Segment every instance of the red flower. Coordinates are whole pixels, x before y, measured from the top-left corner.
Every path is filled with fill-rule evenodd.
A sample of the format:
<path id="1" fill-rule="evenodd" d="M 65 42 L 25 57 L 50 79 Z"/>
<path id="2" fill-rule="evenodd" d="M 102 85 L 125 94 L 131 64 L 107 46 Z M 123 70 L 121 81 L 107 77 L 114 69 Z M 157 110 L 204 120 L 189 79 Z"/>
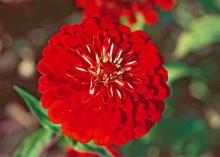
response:
<path id="1" fill-rule="evenodd" d="M 65 155 L 65 157 L 100 157 L 97 155 L 92 153 L 86 152 L 79 152 L 72 149 L 68 149 Z"/>
<path id="2" fill-rule="evenodd" d="M 148 36 L 142 31 L 131 32 L 129 28 L 123 25 L 105 20 L 101 20 L 94 18 L 88 18 L 83 21 L 81 25 L 69 25 L 63 26 L 60 32 L 53 36 L 46 47 L 43 52 L 43 57 L 38 66 L 38 70 L 42 75 L 39 81 L 39 91 L 42 95 L 41 99 L 43 107 L 48 109 L 49 118 L 55 123 L 62 124 L 62 130 L 65 135 L 84 143 L 88 142 L 92 140 L 98 145 L 106 145 L 111 144 L 122 145 L 136 138 L 139 138 L 148 132 L 151 127 L 160 119 L 164 106 L 163 100 L 169 95 L 169 90 L 166 85 L 167 77 L 167 72 L 162 66 L 163 62 L 161 57 L 158 53 L 157 49 L 152 43 Z"/>
<path id="3" fill-rule="evenodd" d="M 155 8 L 160 9 L 164 11 L 169 11 L 173 9 L 175 5 L 176 0 L 75 0 L 78 7 L 83 8 L 85 17 L 102 17 L 113 20 L 118 21 L 119 21 L 121 17 L 128 17 L 130 22 L 131 23 L 135 23 L 136 19 L 136 13 L 138 12 L 142 13 L 145 19 L 147 25 L 154 25 L 158 23 L 159 17 L 156 11 L 155 12 Z"/>

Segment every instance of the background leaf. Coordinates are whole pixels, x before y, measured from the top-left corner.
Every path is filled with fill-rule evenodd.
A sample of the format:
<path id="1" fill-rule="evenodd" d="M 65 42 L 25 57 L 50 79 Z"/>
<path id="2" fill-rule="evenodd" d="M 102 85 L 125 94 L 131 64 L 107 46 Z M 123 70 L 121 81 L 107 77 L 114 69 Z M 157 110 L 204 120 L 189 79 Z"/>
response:
<path id="1" fill-rule="evenodd" d="M 141 157 L 145 156 L 153 149 L 159 153 L 159 150 L 161 150 L 169 148 L 175 152 L 175 156 L 194 157 L 198 156 L 207 150 L 210 142 L 209 139 L 209 132 L 206 123 L 202 120 L 198 118 L 192 117 L 182 117 L 180 118 L 167 118 L 160 121 L 156 126 L 152 128 L 151 132 L 140 140 L 133 141 L 124 147 L 123 151 L 123 155 L 127 157 Z"/>
<path id="2" fill-rule="evenodd" d="M 58 133 L 60 132 L 60 127 L 59 125 L 55 125 L 51 123 L 49 119 L 48 120 L 47 111 L 44 109 L 43 109 L 39 101 L 34 97 L 33 96 L 22 89 L 16 86 L 14 86 L 15 91 L 23 98 L 25 102 L 32 114 L 36 116 L 39 120 L 40 124 L 46 129 L 50 131 L 52 131 Z"/>
<path id="3" fill-rule="evenodd" d="M 214 0 L 196 0 L 198 1 L 202 4 L 204 8 L 208 11 L 216 13 L 220 13 L 220 8 L 217 8 L 219 7 L 215 4 Z"/>
<path id="4" fill-rule="evenodd" d="M 168 74 L 168 79 L 169 77 L 168 83 L 171 84 L 175 81 L 184 77 L 193 76 L 196 74 L 197 75 L 198 75 L 199 69 L 193 68 L 188 65 L 184 63 L 171 63 L 173 64 L 169 64 L 165 65 L 166 70 L 167 68 Z"/>
<path id="5" fill-rule="evenodd" d="M 220 42 L 220 16 L 218 15 L 206 15 L 206 16 L 193 20 L 190 25 L 189 30 L 183 31 L 179 38 L 177 42 L 176 50 L 175 51 L 175 55 L 177 58 L 181 58 L 185 56 L 191 52 L 194 52 L 198 50 L 208 46 L 214 43 L 219 42 Z"/>
<path id="6" fill-rule="evenodd" d="M 53 137 L 53 133 L 49 131 L 43 129 L 39 129 L 24 139 L 20 146 L 17 148 L 13 156 L 14 157 L 39 157 L 39 156 L 41 152 L 44 148 L 45 146 L 49 144 Z"/>

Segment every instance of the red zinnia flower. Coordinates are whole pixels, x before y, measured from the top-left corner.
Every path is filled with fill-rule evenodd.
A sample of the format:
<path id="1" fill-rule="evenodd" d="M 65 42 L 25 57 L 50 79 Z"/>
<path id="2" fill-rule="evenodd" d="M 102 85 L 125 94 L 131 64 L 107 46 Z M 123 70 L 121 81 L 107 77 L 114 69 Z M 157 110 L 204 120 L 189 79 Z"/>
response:
<path id="1" fill-rule="evenodd" d="M 111 144 L 122 145 L 130 141 L 135 138 L 139 138 L 148 132 L 151 127 L 160 119 L 164 106 L 163 100 L 168 96 L 169 90 L 166 85 L 167 77 L 167 71 L 162 67 L 163 61 L 156 48 L 146 34 L 142 31 L 131 32 L 129 28 L 123 25 L 105 20 L 101 20 L 94 18 L 88 18 L 83 21 L 81 25 L 67 25 L 62 27 L 61 31 L 54 36 L 49 42 L 43 52 L 43 57 L 38 66 L 38 70 L 42 75 L 39 81 L 39 91 L 42 95 L 41 100 L 44 108 L 47 108 L 49 116 L 52 122 L 62 124 L 62 130 L 65 135 L 84 143 L 88 142 L 92 140 L 98 145 L 106 145 Z"/>
<path id="2" fill-rule="evenodd" d="M 154 25 L 158 23 L 159 17 L 155 9 L 160 9 L 164 11 L 169 11 L 173 9 L 175 4 L 176 0 L 75 0 L 78 7 L 83 8 L 84 16 L 87 17 L 102 17 L 113 20 L 118 21 L 119 21 L 121 17 L 128 17 L 130 22 L 131 23 L 135 23 L 136 19 L 136 13 L 138 12 L 142 13 L 145 19 L 147 25 Z"/>

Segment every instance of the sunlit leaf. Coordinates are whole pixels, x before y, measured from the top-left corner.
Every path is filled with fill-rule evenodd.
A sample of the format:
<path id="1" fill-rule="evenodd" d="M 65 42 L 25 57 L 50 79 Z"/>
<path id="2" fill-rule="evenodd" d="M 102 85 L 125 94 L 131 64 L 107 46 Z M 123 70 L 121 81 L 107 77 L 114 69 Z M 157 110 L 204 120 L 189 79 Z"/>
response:
<path id="1" fill-rule="evenodd" d="M 21 144 L 16 150 L 13 156 L 14 157 L 39 157 L 40 154 L 45 147 L 45 146 L 49 144 L 53 137 L 53 133 L 49 131 L 42 129 L 36 131 L 24 139 Z"/>
<path id="2" fill-rule="evenodd" d="M 199 54 L 198 50 L 199 50 L 210 45 L 214 43 L 220 42 L 220 16 L 216 15 L 208 15 L 210 16 L 205 16 L 194 20 L 188 25 L 190 25 L 189 30 L 183 31 L 178 40 L 177 45 L 175 52 L 175 56 L 178 58 L 181 58 L 185 56 L 191 52 L 198 52 Z"/>
<path id="3" fill-rule="evenodd" d="M 182 27 L 186 29 L 190 27 L 189 23 L 195 19 L 194 15 L 191 12 L 187 2 L 189 1 L 183 1 L 183 3 L 178 3 L 178 6 L 177 4 L 176 9 L 172 12 L 173 18 L 176 23 Z"/>
<path id="4" fill-rule="evenodd" d="M 16 86 L 14 86 L 15 91 L 23 98 L 27 106 L 33 115 L 35 115 L 38 119 L 41 125 L 45 128 L 51 131 L 58 133 L 60 132 L 60 127 L 61 126 L 57 125 L 52 124 L 48 118 L 46 110 L 44 110 L 40 104 L 40 103 L 37 99 L 27 92 L 20 88 Z"/>
<path id="5" fill-rule="evenodd" d="M 166 70 L 167 68 L 168 74 L 168 79 L 169 77 L 168 83 L 170 84 L 179 79 L 184 77 L 191 76 L 195 73 L 193 73 L 194 71 L 195 70 L 186 64 L 182 63 L 177 63 L 179 64 L 173 64 L 165 65 Z"/>
<path id="6" fill-rule="evenodd" d="M 128 26 L 132 31 L 143 30 L 145 29 L 146 25 L 145 24 L 143 15 L 139 13 L 137 13 L 136 18 L 137 22 L 136 20 L 136 23 L 132 24 L 129 23 L 129 19 L 125 17 L 121 18 L 121 23 Z"/>

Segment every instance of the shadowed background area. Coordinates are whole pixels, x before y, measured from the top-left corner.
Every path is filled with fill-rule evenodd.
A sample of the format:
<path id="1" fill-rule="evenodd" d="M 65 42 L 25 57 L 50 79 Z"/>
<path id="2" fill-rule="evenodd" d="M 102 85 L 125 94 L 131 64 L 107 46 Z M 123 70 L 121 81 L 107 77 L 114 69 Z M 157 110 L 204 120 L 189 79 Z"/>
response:
<path id="1" fill-rule="evenodd" d="M 163 118 L 160 123 L 153 128 L 150 134 L 144 137 L 140 140 L 134 141 L 121 148 L 124 157 L 220 157 L 220 92 L 220 27 L 220 0 L 177 0 L 177 6 L 171 13 L 160 12 L 160 23 L 154 27 L 145 27 L 141 17 L 135 26 L 130 26 L 134 29 L 142 29 L 147 32 L 157 46 L 164 57 L 169 75 L 169 83 L 171 87 L 171 97 L 167 100 Z M 18 96 L 12 88 L 12 85 L 17 85 L 25 89 L 38 98 L 40 97 L 37 91 L 37 84 L 39 75 L 36 71 L 36 65 L 41 56 L 41 50 L 48 40 L 59 28 L 63 24 L 71 24 L 80 23 L 82 16 L 81 10 L 76 8 L 71 0 L 0 0 L 0 157 L 11 157 L 14 151 L 24 138 L 39 127 L 38 121 L 28 110 L 22 99 Z M 58 157 L 63 156 L 64 150 L 60 144 L 56 144 L 51 147 L 47 153 L 49 157 Z"/>

